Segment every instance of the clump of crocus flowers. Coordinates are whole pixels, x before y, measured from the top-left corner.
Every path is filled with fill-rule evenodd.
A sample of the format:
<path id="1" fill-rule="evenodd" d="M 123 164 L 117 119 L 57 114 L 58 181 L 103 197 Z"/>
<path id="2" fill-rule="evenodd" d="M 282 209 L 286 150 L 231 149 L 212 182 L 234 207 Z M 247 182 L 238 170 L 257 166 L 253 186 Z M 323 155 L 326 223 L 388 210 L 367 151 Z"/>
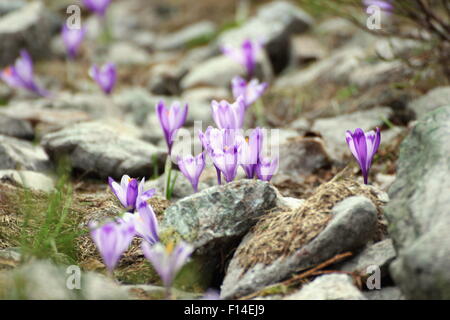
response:
<path id="1" fill-rule="evenodd" d="M 346 141 L 353 155 L 357 161 L 361 169 L 362 174 L 364 179 L 364 183 L 367 184 L 368 180 L 369 173 L 372 163 L 373 158 L 379 147 L 381 139 L 380 129 L 376 127 L 376 131 L 370 131 L 366 133 L 361 129 L 357 128 L 354 132 L 348 131 L 346 133 Z"/>
<path id="2" fill-rule="evenodd" d="M 194 249 L 191 245 L 183 241 L 174 246 L 171 244 L 164 246 L 160 241 L 157 218 L 151 206 L 147 201 L 154 195 L 155 189 L 144 191 L 144 179 L 138 184 L 137 179 L 124 175 L 121 180 L 120 185 L 111 178 L 109 178 L 109 184 L 111 189 L 120 202 L 128 211 L 114 220 L 104 223 L 102 226 L 95 222 L 90 222 L 89 225 L 91 237 L 97 247 L 111 277 L 113 276 L 113 272 L 123 254 L 129 247 L 134 237 L 136 236 L 142 239 L 142 249 L 145 255 L 160 276 L 166 289 L 168 299 L 170 296 L 170 289 L 177 274 L 188 260 Z"/>

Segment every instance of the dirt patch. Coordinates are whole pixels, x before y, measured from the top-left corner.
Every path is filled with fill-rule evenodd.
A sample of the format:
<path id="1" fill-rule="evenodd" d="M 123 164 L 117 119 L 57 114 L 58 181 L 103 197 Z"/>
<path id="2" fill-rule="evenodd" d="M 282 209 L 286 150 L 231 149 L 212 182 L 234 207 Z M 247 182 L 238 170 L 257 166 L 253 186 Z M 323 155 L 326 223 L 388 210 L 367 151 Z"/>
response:
<path id="1" fill-rule="evenodd" d="M 252 230 L 252 238 L 243 246 L 238 249 L 236 254 L 242 267 L 247 270 L 258 263 L 269 264 L 281 257 L 291 255 L 303 246 L 313 240 L 328 224 L 332 217 L 330 214 L 334 205 L 349 197 L 357 195 L 363 195 L 370 199 L 377 207 L 380 215 L 382 215 L 381 207 L 382 203 L 377 196 L 372 188 L 362 185 L 351 179 L 344 179 L 339 181 L 334 180 L 324 184 L 317 188 L 313 195 L 309 197 L 301 208 L 280 213 L 273 213 L 266 216 L 259 221 Z"/>

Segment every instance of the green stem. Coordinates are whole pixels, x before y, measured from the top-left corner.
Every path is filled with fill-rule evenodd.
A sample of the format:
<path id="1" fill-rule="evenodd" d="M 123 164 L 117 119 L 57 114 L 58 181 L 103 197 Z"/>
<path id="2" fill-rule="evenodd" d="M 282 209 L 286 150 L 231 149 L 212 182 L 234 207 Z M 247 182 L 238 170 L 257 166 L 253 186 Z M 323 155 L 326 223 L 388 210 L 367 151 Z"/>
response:
<path id="1" fill-rule="evenodd" d="M 170 200 L 171 196 L 171 186 L 170 184 L 171 180 L 172 164 L 171 159 L 169 154 L 166 159 L 165 168 L 165 183 L 164 190 L 165 196 L 167 200 Z"/>

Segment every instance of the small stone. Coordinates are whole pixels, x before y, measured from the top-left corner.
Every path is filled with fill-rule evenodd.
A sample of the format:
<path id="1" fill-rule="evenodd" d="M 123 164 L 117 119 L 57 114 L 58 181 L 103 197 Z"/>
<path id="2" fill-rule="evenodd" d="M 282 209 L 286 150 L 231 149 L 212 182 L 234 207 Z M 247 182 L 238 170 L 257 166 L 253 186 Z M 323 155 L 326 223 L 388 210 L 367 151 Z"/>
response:
<path id="1" fill-rule="evenodd" d="M 323 58 L 327 55 L 327 51 L 325 47 L 314 37 L 301 35 L 302 36 L 297 36 L 292 39 L 292 54 L 291 58 L 293 66 L 302 66 L 311 62 L 319 60 Z"/>
<path id="2" fill-rule="evenodd" d="M 180 200 L 166 210 L 161 229 L 174 230 L 184 239 L 193 244 L 198 254 L 212 256 L 217 259 L 220 250 L 230 250 L 229 246 L 242 237 L 256 223 L 257 219 L 276 206 L 277 190 L 265 181 L 243 179 L 219 186 L 209 188 Z"/>
<path id="3" fill-rule="evenodd" d="M 307 86 L 321 78 L 346 84 L 351 73 L 360 63 L 360 61 L 365 55 L 364 51 L 360 48 L 344 48 L 337 51 L 332 55 L 314 63 L 304 69 L 293 71 L 279 77 L 275 82 L 275 87 L 280 89 L 292 87 L 297 88 Z"/>
<path id="4" fill-rule="evenodd" d="M 6 181 L 15 183 L 24 187 L 33 189 L 38 191 L 49 192 L 54 191 L 54 183 L 53 179 L 48 176 L 44 174 L 32 171 L 28 171 L 4 170 L 0 170 L 0 181 Z"/>
<path id="5" fill-rule="evenodd" d="M 280 145 L 279 173 L 284 173 L 292 176 L 307 175 L 312 173 L 316 170 L 331 165 L 331 160 L 324 148 L 324 145 L 321 139 L 317 138 L 306 138 L 298 137 L 289 139 L 288 141 Z"/>
<path id="6" fill-rule="evenodd" d="M 73 169 L 99 177 L 103 179 L 109 176 L 117 179 L 126 174 L 133 176 L 147 176 L 153 172 L 153 165 L 152 160 L 155 156 L 161 169 L 165 156 L 165 151 L 156 147 L 153 145 L 130 136 L 120 131 L 115 131 L 111 127 L 99 122 L 86 122 L 88 123 L 77 124 L 53 133 L 47 134 L 43 137 L 41 143 L 52 158 L 54 159 L 63 155 L 68 156 Z"/>
<path id="7" fill-rule="evenodd" d="M 387 239 L 367 247 L 360 253 L 351 259 L 342 264 L 338 269 L 339 270 L 351 272 L 362 272 L 364 275 L 366 272 L 368 267 L 373 266 L 377 266 L 381 271 L 381 276 L 383 277 L 387 276 L 389 264 L 391 263 L 396 256 L 396 252 L 392 243 L 392 239 Z"/>
<path id="8" fill-rule="evenodd" d="M 34 137 L 34 132 L 33 128 L 29 122 L 23 120 L 10 117 L 0 114 L 0 135 L 4 135 L 13 137 L 21 139 L 32 140 Z"/>
<path id="9" fill-rule="evenodd" d="M 53 22 L 51 18 L 51 14 L 46 10 L 43 3 L 38 1 L 33 1 L 26 5 L 3 16 L 0 16 L 0 66 L 5 66 L 14 62 L 19 55 L 21 49 L 26 49 L 34 59 L 39 58 L 47 57 L 49 53 L 50 43 L 52 34 Z"/>
<path id="10" fill-rule="evenodd" d="M 384 123 L 384 120 L 389 119 L 392 114 L 392 109 L 385 107 L 380 107 L 367 110 L 357 111 L 350 114 L 346 114 L 334 117 L 317 119 L 312 126 L 312 130 L 321 134 L 325 142 L 326 149 L 332 157 L 338 160 L 342 160 L 345 155 L 350 155 L 350 152 L 346 142 L 345 136 L 346 130 L 350 130 L 353 132 L 356 128 L 360 128 L 366 131 L 379 127 Z M 381 140 L 383 144 L 383 131 L 381 134 Z"/>
<path id="11" fill-rule="evenodd" d="M 119 65 L 144 65 L 150 63 L 150 56 L 147 51 L 133 44 L 125 42 L 119 42 L 112 45 L 109 51 L 108 56 L 108 60 L 115 63 Z"/>
<path id="12" fill-rule="evenodd" d="M 352 279 L 349 275 L 341 274 L 332 274 L 320 276 L 311 282 L 305 285 L 296 293 L 290 295 L 283 299 L 288 300 L 368 300 L 357 287 L 353 283 Z"/>
<path id="13" fill-rule="evenodd" d="M 212 86 L 217 87 L 224 87 L 228 88 L 231 84 L 231 80 L 236 76 L 245 76 L 245 72 L 244 67 L 225 55 L 221 55 L 205 61 L 193 67 L 190 71 L 181 81 L 181 89 L 184 90 L 197 87 L 208 87 Z M 258 60 L 257 69 L 256 73 L 258 78 L 268 80 L 272 77 L 270 66 L 267 62 L 267 60 L 263 54 L 261 54 Z"/>
<path id="14" fill-rule="evenodd" d="M 179 31 L 161 36 L 156 43 L 156 50 L 175 50 L 184 49 L 198 40 L 207 39 L 215 34 L 216 30 L 215 24 L 210 21 L 201 21 L 191 25 L 185 27 Z"/>
<path id="15" fill-rule="evenodd" d="M 428 92 L 427 94 L 412 101 L 408 104 L 408 108 L 412 110 L 416 115 L 418 119 L 422 118 L 428 113 L 440 107 L 445 106 L 450 104 L 450 85 L 445 87 L 438 87 Z"/>
<path id="16" fill-rule="evenodd" d="M 43 148 L 39 146 L 35 146 L 30 142 L 10 137 L 0 135 L 0 169 L 21 169 L 35 171 L 45 171 L 51 168 L 49 159 Z"/>
<path id="17" fill-rule="evenodd" d="M 368 88 L 379 84 L 388 82 L 399 81 L 411 72 L 402 62 L 398 61 L 393 61 L 387 62 L 383 61 L 372 65 L 362 65 L 357 68 L 350 76 L 350 84 L 355 86 L 359 88 Z"/>
<path id="18" fill-rule="evenodd" d="M 375 290 L 365 291 L 364 294 L 368 300 L 405 300 L 404 296 L 398 287 L 393 287 L 389 286 L 391 287 L 383 287 L 379 290 Z"/>

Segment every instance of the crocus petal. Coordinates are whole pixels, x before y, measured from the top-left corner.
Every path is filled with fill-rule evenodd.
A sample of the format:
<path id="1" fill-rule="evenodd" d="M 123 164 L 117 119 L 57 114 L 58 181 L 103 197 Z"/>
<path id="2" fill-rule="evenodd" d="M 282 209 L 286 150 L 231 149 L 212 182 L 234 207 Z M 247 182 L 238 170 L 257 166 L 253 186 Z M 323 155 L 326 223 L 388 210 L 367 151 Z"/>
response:
<path id="1" fill-rule="evenodd" d="M 346 141 L 353 155 L 357 161 L 361 169 L 365 184 L 369 183 L 368 182 L 368 177 L 373 158 L 378 149 L 380 142 L 381 135 L 378 127 L 376 132 L 372 131 L 365 134 L 362 129 L 358 128 L 354 132 L 348 131 L 346 133 Z"/>
<path id="2" fill-rule="evenodd" d="M 117 223 L 113 222 L 110 222 L 98 227 L 96 223 L 89 223 L 89 227 L 91 230 L 91 236 L 99 251 L 107 268 L 111 271 L 113 270 L 124 251 L 128 248 L 135 234 L 134 224 L 130 222 Z"/>
<path id="3" fill-rule="evenodd" d="M 138 184 L 136 179 L 131 179 L 129 183 L 128 184 L 126 191 L 126 201 L 127 205 L 126 208 L 127 208 L 131 211 L 133 211 L 134 210 L 136 206 L 136 202 L 138 194 Z"/>

